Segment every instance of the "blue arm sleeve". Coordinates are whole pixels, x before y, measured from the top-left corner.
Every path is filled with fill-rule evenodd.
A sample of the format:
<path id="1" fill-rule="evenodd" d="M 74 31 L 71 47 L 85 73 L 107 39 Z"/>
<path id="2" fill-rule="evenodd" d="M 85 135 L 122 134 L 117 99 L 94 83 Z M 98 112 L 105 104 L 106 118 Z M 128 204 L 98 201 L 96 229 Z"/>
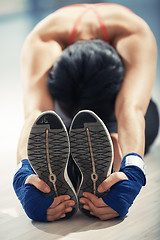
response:
<path id="1" fill-rule="evenodd" d="M 30 184 L 25 184 L 25 182 L 28 176 L 35 173 L 32 168 L 28 160 L 24 159 L 18 164 L 20 165 L 18 170 L 14 176 L 13 181 L 13 185 L 15 192 L 23 207 L 28 217 L 36 221 L 42 221 L 46 222 L 47 220 L 47 210 L 50 206 L 53 203 L 54 199 L 49 197 L 46 197 L 44 193 L 43 193 L 34 186 Z"/>
<path id="2" fill-rule="evenodd" d="M 144 172 L 139 167 L 132 165 L 124 166 L 124 165 L 123 161 L 126 159 L 123 159 L 122 162 L 120 170 L 121 171 L 127 175 L 128 179 L 129 180 L 123 180 L 118 182 L 112 186 L 108 195 L 104 195 L 102 198 L 105 203 L 117 212 L 120 216 L 120 217 L 124 217 L 128 212 L 128 211 L 136 197 L 139 193 L 141 189 L 146 183 L 146 178 Z"/>

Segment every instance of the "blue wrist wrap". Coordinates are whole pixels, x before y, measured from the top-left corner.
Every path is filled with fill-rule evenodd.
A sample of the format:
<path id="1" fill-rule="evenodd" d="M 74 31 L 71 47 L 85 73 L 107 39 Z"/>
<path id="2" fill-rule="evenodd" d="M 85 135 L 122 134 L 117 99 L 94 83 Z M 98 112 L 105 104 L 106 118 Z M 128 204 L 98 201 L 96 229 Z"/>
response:
<path id="1" fill-rule="evenodd" d="M 110 190 L 109 194 L 103 197 L 102 198 L 105 203 L 117 212 L 120 216 L 120 217 L 124 217 L 128 212 L 129 209 L 133 203 L 134 200 L 139 193 L 141 189 L 146 183 L 146 179 L 143 166 L 144 166 L 144 163 L 142 163 L 143 160 L 138 154 L 132 153 L 126 155 L 123 159 L 121 164 L 120 171 L 124 173 L 128 178 L 128 180 L 122 180 L 113 185 Z M 135 166 L 134 163 L 134 158 L 132 157 L 135 157 Z M 130 156 L 128 159 L 126 157 Z"/>
<path id="2" fill-rule="evenodd" d="M 19 164 L 19 168 L 18 170 L 14 176 L 13 182 L 13 186 L 16 194 L 22 205 L 28 217 L 36 221 L 47 221 L 47 210 L 53 202 L 54 200 L 53 198 L 45 197 L 43 193 L 34 186 L 30 184 L 29 183 L 25 184 L 27 177 L 35 173 L 32 168 L 28 160 L 24 158 Z"/>

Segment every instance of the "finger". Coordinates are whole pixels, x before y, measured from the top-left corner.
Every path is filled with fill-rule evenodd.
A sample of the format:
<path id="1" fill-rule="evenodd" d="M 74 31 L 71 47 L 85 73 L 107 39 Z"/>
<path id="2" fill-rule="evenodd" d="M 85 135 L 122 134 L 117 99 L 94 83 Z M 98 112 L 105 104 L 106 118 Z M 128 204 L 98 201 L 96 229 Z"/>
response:
<path id="1" fill-rule="evenodd" d="M 70 212 L 74 209 L 71 207 L 66 207 L 68 208 L 56 209 L 57 210 L 53 209 L 47 212 L 48 217 L 49 216 L 53 216 L 53 217 L 57 215 L 59 215 L 59 216 L 68 212 Z"/>
<path id="2" fill-rule="evenodd" d="M 47 221 L 51 221 L 58 220 L 58 219 L 66 217 L 66 214 L 62 213 L 63 214 L 60 213 L 58 213 L 54 215 L 47 215 Z"/>
<path id="3" fill-rule="evenodd" d="M 47 219 L 48 221 L 52 221 L 62 218 L 63 215 L 64 217 L 65 213 L 70 212 L 72 211 L 72 207 L 71 206 L 73 206 L 73 202 L 74 202 L 73 200 L 71 204 L 70 202 L 70 207 L 69 206 L 67 207 L 64 202 L 58 205 L 57 207 L 50 209 L 47 210 Z"/>
<path id="4" fill-rule="evenodd" d="M 116 214 L 117 215 L 118 214 L 119 215 L 116 211 L 107 205 L 105 205 L 107 206 L 103 208 L 102 216 L 104 214 Z"/>
<path id="5" fill-rule="evenodd" d="M 117 214 L 117 212 L 108 206 L 106 205 L 105 207 L 97 208 L 96 213 L 99 212 L 97 213 L 101 215 L 106 214 Z M 90 206 L 88 202 L 86 202 L 83 206 L 83 208 L 88 209 L 86 210 L 91 210 Z"/>
<path id="6" fill-rule="evenodd" d="M 71 207 L 69 207 L 64 210 L 65 213 L 70 212 L 74 209 Z"/>
<path id="7" fill-rule="evenodd" d="M 110 188 L 111 187 L 118 182 L 122 180 L 128 180 L 127 176 L 122 172 L 115 172 L 113 173 L 106 179 L 100 184 L 97 190 L 99 191 L 97 192 L 104 192 Z"/>
<path id="8" fill-rule="evenodd" d="M 75 203 L 74 202 L 73 200 L 69 200 L 71 201 L 66 201 L 61 203 L 57 206 L 53 208 L 48 208 L 47 213 L 49 215 L 53 215 L 57 213 L 57 212 L 61 212 L 62 213 L 63 212 L 64 213 L 66 208 L 73 207 Z"/>
<path id="9" fill-rule="evenodd" d="M 106 214 L 99 216 L 99 219 L 102 220 L 107 220 L 112 219 L 119 216 L 117 212 L 116 214 Z M 92 215 L 94 215 L 94 213 L 92 212 L 89 213 Z"/>
<path id="10" fill-rule="evenodd" d="M 95 213 L 99 215 L 104 214 L 117 213 L 117 212 L 103 202 L 102 198 L 97 199 L 100 200 L 105 204 L 101 205 L 99 203 L 100 207 L 95 206 L 93 202 L 90 199 L 86 198 L 82 198 L 81 197 L 80 202 L 84 204 L 83 207 L 88 210 L 92 210 L 93 208 L 94 213 L 95 215 Z"/>
<path id="11" fill-rule="evenodd" d="M 87 205 L 83 205 L 83 208 L 89 211 L 90 211 L 90 207 Z"/>
<path id="12" fill-rule="evenodd" d="M 64 215 L 64 211 L 58 211 L 54 208 L 53 210 L 52 208 L 52 212 L 49 208 L 47 211 L 47 219 L 48 221 L 52 221 L 58 219 L 63 215 Z"/>
<path id="13" fill-rule="evenodd" d="M 66 214 L 63 214 L 59 217 L 62 218 L 66 217 Z"/>
<path id="14" fill-rule="evenodd" d="M 50 208 L 54 208 L 60 204 L 61 203 L 65 201 L 66 201 L 70 200 L 70 196 L 68 195 L 60 195 L 62 196 L 55 197 L 53 202 L 51 206 L 50 205 L 49 210 Z M 74 202 L 73 199 L 72 201 Z"/>
<path id="15" fill-rule="evenodd" d="M 60 216 L 63 216 L 65 214 L 64 211 L 55 211 L 55 208 L 53 212 L 52 210 L 52 214 L 49 214 L 47 210 L 47 220 L 49 221 L 53 221 L 58 219 L 62 217 Z"/>
<path id="16" fill-rule="evenodd" d="M 115 213 L 116 212 L 112 209 L 108 207 L 100 207 L 98 208 L 93 205 L 91 201 L 90 203 L 89 199 L 83 206 L 83 208 L 90 211 L 94 213 L 95 216 L 100 217 L 102 215 L 111 213 Z"/>
<path id="17" fill-rule="evenodd" d="M 89 199 L 96 207 L 102 207 L 106 206 L 106 205 L 102 199 L 103 198 L 99 198 L 93 194 L 92 193 L 84 192 L 83 195 L 84 197 Z"/>
<path id="18" fill-rule="evenodd" d="M 33 174 L 31 175 L 26 179 L 25 184 L 29 183 L 35 186 L 36 188 L 45 193 L 49 193 L 50 191 L 50 187 L 42 180 L 38 177 L 38 175 Z"/>
<path id="19" fill-rule="evenodd" d="M 93 203 L 88 199 L 85 199 L 85 204 L 84 202 L 83 208 L 90 211 L 94 213 L 94 215 L 98 217 L 100 213 L 101 214 L 103 212 L 103 208 L 99 208 L 95 207 Z"/>

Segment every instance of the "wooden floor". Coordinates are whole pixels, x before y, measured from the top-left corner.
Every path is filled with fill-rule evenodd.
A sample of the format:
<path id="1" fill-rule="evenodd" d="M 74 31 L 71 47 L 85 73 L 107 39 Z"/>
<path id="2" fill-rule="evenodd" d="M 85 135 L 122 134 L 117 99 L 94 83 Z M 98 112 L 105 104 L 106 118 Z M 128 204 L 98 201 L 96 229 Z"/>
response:
<path id="1" fill-rule="evenodd" d="M 1 192 L 0 203 L 0 239 L 5 240 L 11 239 L 20 240 L 44 239 L 47 240 L 53 239 L 74 240 L 90 240 L 88 239 L 97 240 L 107 239 L 114 240 L 133 240 L 156 240 L 160 239 L 160 146 L 158 142 L 154 145 L 150 153 L 144 158 L 147 166 L 147 185 L 144 187 L 132 206 L 128 215 L 125 219 L 118 218 L 113 220 L 103 221 L 88 218 L 79 212 L 71 219 L 48 223 L 42 223 L 31 221 L 25 214 L 12 188 L 12 178 L 16 166 L 15 161 L 13 161 L 14 152 L 9 152 L 7 151 L 3 153 L 1 163 L 0 174 L 1 178 L 0 185 Z"/>
<path id="2" fill-rule="evenodd" d="M 22 98 L 22 93 L 20 85 L 20 67 L 19 60 L 21 47 L 27 34 L 31 30 L 33 21 L 30 16 L 23 16 L 0 22 L 0 31 L 1 39 L 0 50 L 1 54 L 0 65 L 1 66 L 0 75 L 1 86 L 0 89 L 0 107 L 1 111 L 0 124 L 1 129 L 0 134 L 0 240 L 58 240 L 134 240 L 160 240 L 160 135 L 149 154 L 145 157 L 147 177 L 147 184 L 142 190 L 131 209 L 127 217 L 124 220 L 119 218 L 107 221 L 102 221 L 88 218 L 80 213 L 76 214 L 72 219 L 59 221 L 51 223 L 40 223 L 31 221 L 24 212 L 13 190 L 12 183 L 13 176 L 16 169 L 16 153 L 17 143 L 23 121 Z M 157 80 L 153 90 L 153 95 L 159 104 L 160 102 L 159 88 L 160 89 L 159 77 L 157 74 Z M 159 26 L 157 23 L 157 31 L 159 34 Z"/>

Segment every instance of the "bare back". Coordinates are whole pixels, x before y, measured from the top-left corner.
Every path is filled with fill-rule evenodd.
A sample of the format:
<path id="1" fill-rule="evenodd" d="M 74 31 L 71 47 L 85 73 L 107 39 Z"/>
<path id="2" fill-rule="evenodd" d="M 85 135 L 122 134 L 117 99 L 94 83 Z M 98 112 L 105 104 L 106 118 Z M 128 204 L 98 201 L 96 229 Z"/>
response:
<path id="1" fill-rule="evenodd" d="M 109 43 L 115 47 L 117 40 L 122 36 L 131 34 L 136 33 L 139 27 L 141 21 L 144 25 L 144 21 L 132 12 L 129 9 L 117 4 L 109 4 L 81 4 L 68 6 L 60 9 L 50 15 L 38 24 L 34 30 L 36 32 L 44 39 L 48 40 L 55 40 L 61 45 L 63 49 L 67 47 L 74 27 L 76 27 L 76 31 L 74 37 L 73 42 L 80 40 L 88 40 L 97 38 L 105 41 L 106 40 L 102 30 L 98 16 L 101 20 L 105 26 L 109 41 Z"/>

